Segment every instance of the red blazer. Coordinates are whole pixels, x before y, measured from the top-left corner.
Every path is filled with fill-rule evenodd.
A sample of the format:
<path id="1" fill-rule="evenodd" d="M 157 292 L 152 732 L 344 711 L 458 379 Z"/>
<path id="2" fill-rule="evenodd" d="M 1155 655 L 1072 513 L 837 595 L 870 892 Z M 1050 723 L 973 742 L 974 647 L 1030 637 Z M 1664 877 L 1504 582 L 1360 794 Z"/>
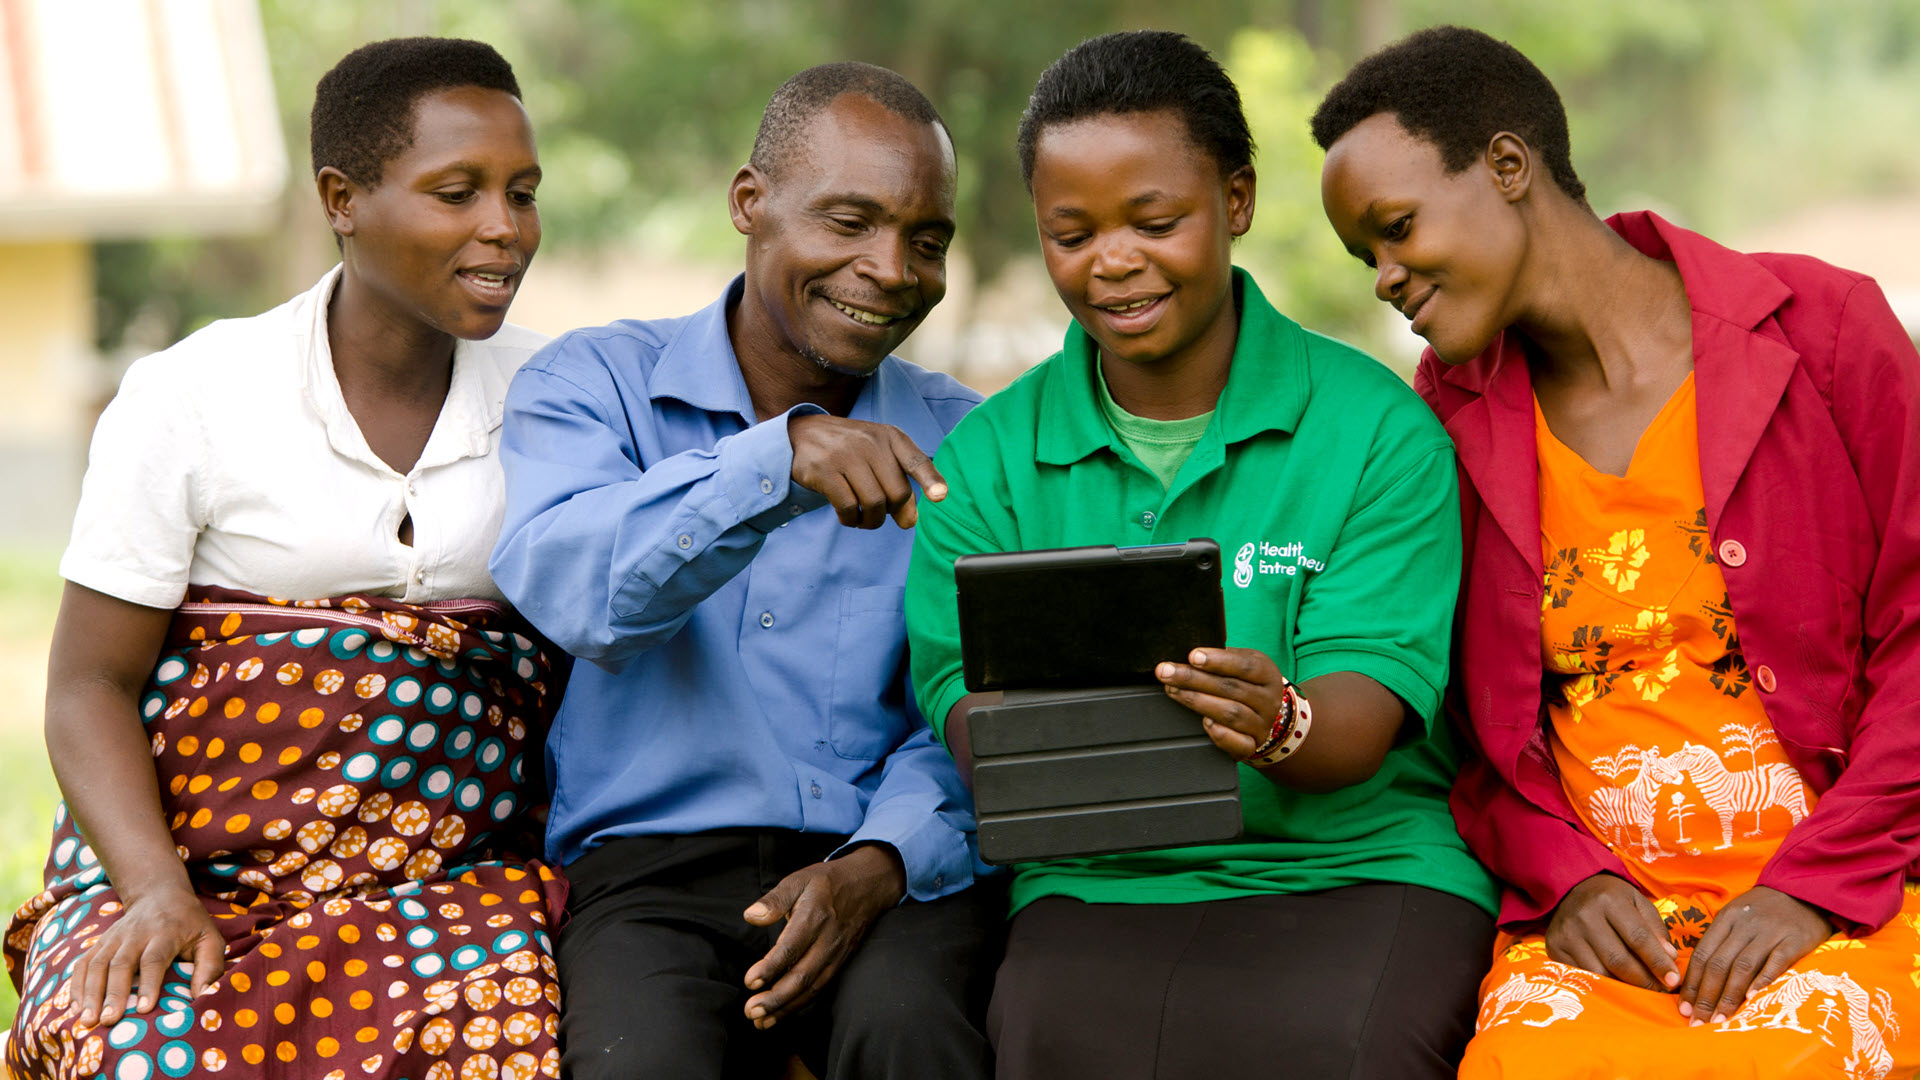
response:
<path id="1" fill-rule="evenodd" d="M 1607 223 L 1643 253 L 1676 263 L 1690 299 L 1702 477 L 1711 539 L 1724 575 L 1747 663 L 1786 753 L 1820 797 L 1816 809 L 1792 830 L 1764 868 L 1760 882 L 1827 910 L 1859 932 L 1878 928 L 1899 910 L 1902 884 L 1920 858 L 1920 358 L 1873 280 L 1803 256 L 1737 253 L 1649 213 L 1629 213 Z M 1529 369 L 1511 332 L 1470 363 L 1449 368 L 1427 351 L 1414 383 L 1458 444 L 1465 549 L 1449 711 L 1474 748 L 1451 795 L 1459 830 L 1471 849 L 1507 883 L 1500 920 L 1507 926 L 1544 917 L 1574 884 L 1598 871 L 1626 872 L 1614 854 L 1577 822 L 1546 744 L 1540 621 L 1543 582 L 1535 435 Z"/>

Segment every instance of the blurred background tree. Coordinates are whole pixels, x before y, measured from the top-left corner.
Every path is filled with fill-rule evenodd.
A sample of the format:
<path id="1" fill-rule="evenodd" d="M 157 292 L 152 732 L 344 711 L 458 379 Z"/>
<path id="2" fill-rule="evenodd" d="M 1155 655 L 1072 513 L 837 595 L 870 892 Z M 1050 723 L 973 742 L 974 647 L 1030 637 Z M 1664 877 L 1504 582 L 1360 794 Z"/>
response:
<path id="1" fill-rule="evenodd" d="M 709 0 L 411 0 L 356 5 L 263 0 L 262 8 L 295 175 L 305 177 L 305 116 L 315 79 L 343 53 L 366 40 L 415 32 L 476 37 L 495 43 L 519 70 L 549 176 L 541 192 L 547 255 L 640 252 L 663 259 L 734 263 L 738 249 L 720 191 L 746 155 L 765 97 L 790 73 L 823 59 L 858 58 L 898 69 L 927 91 L 949 120 L 961 159 L 962 271 L 985 290 L 1034 251 L 1032 218 L 1015 159 L 1012 135 L 1036 75 L 1066 48 L 1092 34 L 1141 25 L 1183 30 L 1216 52 L 1239 80 L 1260 148 L 1260 210 L 1240 252 L 1282 306 L 1315 327 L 1377 347 L 1393 329 L 1371 298 L 1367 274 L 1342 252 L 1321 218 L 1316 191 L 1320 155 L 1304 126 L 1321 93 L 1360 55 L 1418 27 L 1448 20 L 1481 28 L 1513 42 L 1542 66 L 1568 99 L 1577 162 L 1600 210 L 1652 205 L 1710 232 L 1732 231 L 1813 201 L 1920 189 L 1920 5 L 1908 0 L 1613 0 L 1543 4 L 1522 0 L 1192 0 L 1176 7 L 1144 0 L 978 0 L 956 5 L 887 0 Z M 107 352 L 159 347 L 215 317 L 256 312 L 303 286 L 328 245 L 309 187 L 293 183 L 280 233 L 255 240 L 171 240 L 99 245 L 100 345 Z"/>

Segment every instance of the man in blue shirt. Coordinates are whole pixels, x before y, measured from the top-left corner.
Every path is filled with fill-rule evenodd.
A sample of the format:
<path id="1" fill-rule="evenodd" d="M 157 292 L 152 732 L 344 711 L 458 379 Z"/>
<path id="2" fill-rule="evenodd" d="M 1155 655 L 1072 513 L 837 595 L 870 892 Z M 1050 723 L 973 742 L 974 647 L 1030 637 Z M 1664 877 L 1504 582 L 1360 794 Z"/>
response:
<path id="1" fill-rule="evenodd" d="M 509 506 L 490 568 L 503 591 L 545 634 L 582 661 L 575 669 L 548 745 L 552 801 L 547 850 L 571 878 L 570 921 L 559 940 L 564 1068 L 571 1077 L 768 1075 L 790 1049 L 830 1077 L 987 1076 L 991 1066 L 980 1017 L 997 957 L 1005 903 L 971 885 L 975 867 L 971 798 L 915 706 L 907 675 L 902 604 L 918 483 L 927 499 L 946 493 L 928 455 L 979 397 L 956 382 L 888 355 L 944 295 L 944 257 L 954 231 L 955 158 L 944 124 L 919 90 L 890 70 L 835 63 L 797 74 L 769 102 L 751 158 L 730 185 L 731 217 L 747 239 L 746 269 L 717 303 L 690 317 L 577 330 L 548 345 L 512 381 L 501 440 Z"/>

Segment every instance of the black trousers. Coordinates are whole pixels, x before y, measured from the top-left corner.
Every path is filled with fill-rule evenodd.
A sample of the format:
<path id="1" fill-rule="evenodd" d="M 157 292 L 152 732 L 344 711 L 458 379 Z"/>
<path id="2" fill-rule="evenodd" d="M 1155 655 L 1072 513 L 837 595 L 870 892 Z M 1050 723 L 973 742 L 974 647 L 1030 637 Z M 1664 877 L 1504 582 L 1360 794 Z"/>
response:
<path id="1" fill-rule="evenodd" d="M 1056 896 L 1037 900 L 1014 916 L 988 1019 L 1000 1080 L 1165 1080 L 1287 1077 L 1302 1079 L 1451 1077 L 1474 1027 L 1477 985 L 1490 964 L 1494 922 L 1481 908 L 1449 894 L 1414 886 L 1372 883 L 1307 894 L 1253 897 L 1192 904 L 1089 904 Z"/>
<path id="2" fill-rule="evenodd" d="M 574 1079 L 625 1078 L 777 1077 L 788 1054 L 796 1053 L 823 1078 L 989 1078 L 992 1058 L 983 1033 L 984 1012 L 1005 931 L 1005 893 L 995 886 L 978 886 L 929 903 L 907 902 L 883 914 L 834 980 L 803 1010 L 762 1033 L 744 1018 L 745 971 L 769 950 L 782 927 L 756 928 L 741 913 L 792 871 L 822 860 L 846 838 L 772 830 L 733 830 L 688 836 L 630 838 L 603 845 L 568 866 L 570 920 L 558 940 L 563 1072 Z"/>

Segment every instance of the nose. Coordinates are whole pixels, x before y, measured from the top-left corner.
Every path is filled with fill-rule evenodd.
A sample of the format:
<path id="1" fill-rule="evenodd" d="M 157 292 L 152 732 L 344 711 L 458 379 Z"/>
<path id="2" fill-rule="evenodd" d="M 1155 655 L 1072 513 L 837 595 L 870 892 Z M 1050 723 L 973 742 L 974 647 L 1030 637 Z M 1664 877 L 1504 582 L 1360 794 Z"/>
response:
<path id="1" fill-rule="evenodd" d="M 516 244 L 520 238 L 520 226 L 514 207 L 505 193 L 482 198 L 481 219 L 476 230 L 476 237 L 484 242 L 508 246 Z"/>
<path id="2" fill-rule="evenodd" d="M 1403 267 L 1389 259 L 1381 259 L 1377 265 L 1375 287 L 1376 298 L 1392 305 L 1399 297 L 1410 275 Z"/>
<path id="3" fill-rule="evenodd" d="M 859 272 L 884 292 L 897 292 L 919 284 L 919 277 L 912 265 L 909 238 L 881 233 L 867 249 L 859 265 Z"/>
<path id="4" fill-rule="evenodd" d="M 1103 279 L 1117 280 L 1144 269 L 1145 259 L 1138 246 L 1130 242 L 1123 233 L 1102 241 L 1096 241 L 1092 271 L 1095 276 Z"/>

